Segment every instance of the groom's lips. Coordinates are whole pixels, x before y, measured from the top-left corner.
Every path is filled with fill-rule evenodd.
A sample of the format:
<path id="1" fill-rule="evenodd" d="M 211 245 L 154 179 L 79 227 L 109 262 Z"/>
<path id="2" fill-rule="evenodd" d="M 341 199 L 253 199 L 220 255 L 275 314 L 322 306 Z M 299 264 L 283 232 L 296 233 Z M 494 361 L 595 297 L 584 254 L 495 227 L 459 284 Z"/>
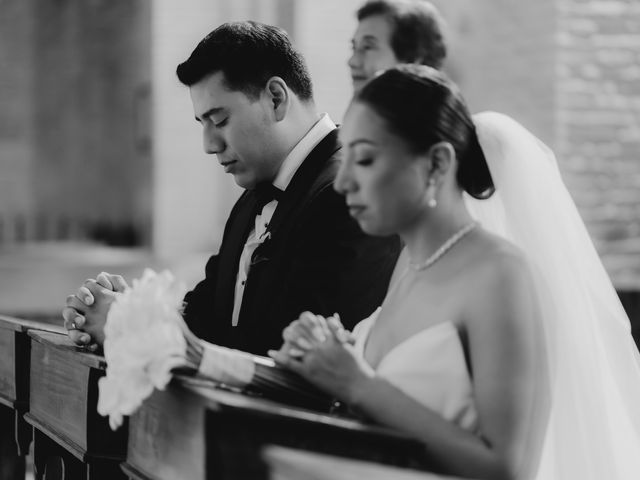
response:
<path id="1" fill-rule="evenodd" d="M 365 82 L 369 79 L 368 78 L 367 76 L 359 75 L 353 75 L 351 76 L 353 84 L 354 83 L 358 83 Z"/>

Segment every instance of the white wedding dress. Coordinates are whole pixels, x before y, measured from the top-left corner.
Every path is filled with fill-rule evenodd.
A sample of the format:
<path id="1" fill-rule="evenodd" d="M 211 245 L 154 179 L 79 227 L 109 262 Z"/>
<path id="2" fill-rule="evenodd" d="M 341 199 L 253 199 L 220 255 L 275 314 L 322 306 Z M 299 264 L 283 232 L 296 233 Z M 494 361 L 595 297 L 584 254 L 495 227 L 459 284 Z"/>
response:
<path id="1" fill-rule="evenodd" d="M 384 356 L 375 369 L 378 375 L 421 404 L 438 413 L 444 418 L 467 430 L 475 432 L 478 426 L 478 416 L 473 397 L 471 378 L 467 368 L 462 344 L 456 326 L 450 322 L 444 322 L 429 327 L 406 339 L 394 347 Z M 379 307 L 370 317 L 357 324 L 353 332 L 356 339 L 355 348 L 364 358 L 364 350 L 369 333 L 375 322 L 380 311 Z"/>
<path id="2" fill-rule="evenodd" d="M 488 112 L 473 116 L 479 137 L 497 192 L 488 200 L 465 199 L 471 214 L 484 228 L 509 240 L 523 251 L 533 271 L 544 333 L 551 394 L 551 407 L 539 465 L 525 480 L 631 480 L 640 479 L 640 356 L 633 340 L 628 319 L 572 199 L 563 183 L 552 151 L 518 123 L 505 115 Z M 409 396 L 467 430 L 476 431 L 478 423 L 471 382 L 457 330 L 452 323 L 442 323 L 426 329 L 407 339 L 388 352 L 376 368 L 376 372 Z M 377 315 L 378 311 L 355 327 L 356 346 L 363 355 L 367 337 Z"/>

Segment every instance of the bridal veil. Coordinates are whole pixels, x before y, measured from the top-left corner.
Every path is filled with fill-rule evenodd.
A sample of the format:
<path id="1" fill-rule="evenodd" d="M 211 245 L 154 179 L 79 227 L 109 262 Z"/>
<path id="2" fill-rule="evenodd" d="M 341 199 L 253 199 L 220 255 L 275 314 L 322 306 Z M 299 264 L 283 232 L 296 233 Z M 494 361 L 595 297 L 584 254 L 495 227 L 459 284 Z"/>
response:
<path id="1" fill-rule="evenodd" d="M 505 237 L 523 250 L 531 265 L 541 306 L 549 372 L 551 406 L 536 480 L 569 480 L 640 479 L 640 356 L 630 333 L 630 323 L 570 195 L 563 183 L 553 152 L 522 126 L 507 116 L 492 112 L 484 112 L 474 116 L 478 137 L 496 187 L 494 195 L 488 200 L 466 199 L 472 215 L 488 230 Z"/>

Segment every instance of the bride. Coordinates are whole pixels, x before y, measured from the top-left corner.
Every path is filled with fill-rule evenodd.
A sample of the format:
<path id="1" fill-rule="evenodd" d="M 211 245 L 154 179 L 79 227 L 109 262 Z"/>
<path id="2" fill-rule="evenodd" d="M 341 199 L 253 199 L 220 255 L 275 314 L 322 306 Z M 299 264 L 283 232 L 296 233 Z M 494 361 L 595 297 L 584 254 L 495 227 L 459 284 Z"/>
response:
<path id="1" fill-rule="evenodd" d="M 629 323 L 561 179 L 551 151 L 513 120 L 495 113 L 479 114 L 473 122 L 457 89 L 443 74 L 425 66 L 405 65 L 390 69 L 365 85 L 347 111 L 340 135 L 346 152 L 335 183 L 363 230 L 374 235 L 398 234 L 405 244 L 383 304 L 374 314 L 357 325 L 352 334 L 343 330 L 337 316 L 326 319 L 307 312 L 285 330 L 283 348 L 269 353 L 280 364 L 296 372 L 372 420 L 404 431 L 423 441 L 428 460 L 445 474 L 481 479 L 631 479 L 640 476 L 640 361 L 629 331 Z"/>

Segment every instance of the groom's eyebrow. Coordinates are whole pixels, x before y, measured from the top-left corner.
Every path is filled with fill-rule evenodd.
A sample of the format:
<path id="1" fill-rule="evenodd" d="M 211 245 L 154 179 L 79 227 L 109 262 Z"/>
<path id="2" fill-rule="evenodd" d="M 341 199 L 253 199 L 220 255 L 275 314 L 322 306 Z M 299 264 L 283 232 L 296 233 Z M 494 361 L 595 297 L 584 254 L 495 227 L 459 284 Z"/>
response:
<path id="1" fill-rule="evenodd" d="M 365 35 L 359 39 L 361 41 L 358 43 L 372 43 L 377 44 L 379 40 L 376 36 L 370 34 L 366 34 L 368 35 Z M 351 42 L 352 46 L 355 46 L 358 42 L 359 41 L 352 37 Z"/>
<path id="2" fill-rule="evenodd" d="M 197 122 L 201 122 L 201 120 L 207 119 L 207 118 L 220 113 L 224 111 L 224 107 L 214 107 L 206 111 L 198 117 L 196 114 L 195 119 Z"/>

